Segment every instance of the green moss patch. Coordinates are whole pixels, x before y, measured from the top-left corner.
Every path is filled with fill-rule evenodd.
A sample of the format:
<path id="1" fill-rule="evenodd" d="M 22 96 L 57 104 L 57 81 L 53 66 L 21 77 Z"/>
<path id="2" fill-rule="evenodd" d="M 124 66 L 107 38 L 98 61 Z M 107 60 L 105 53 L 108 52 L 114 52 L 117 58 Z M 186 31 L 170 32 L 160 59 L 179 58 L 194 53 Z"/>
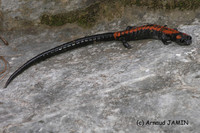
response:
<path id="1" fill-rule="evenodd" d="M 112 19 L 121 17 L 124 12 L 124 9 L 127 7 L 139 6 L 140 7 L 146 7 L 150 9 L 157 10 L 157 9 L 164 10 L 171 10 L 175 9 L 184 10 L 194 10 L 200 7 L 200 0 L 159 0 L 161 1 L 155 0 L 110 0 L 105 2 L 104 0 L 101 0 L 96 3 L 91 5 L 88 7 L 84 9 L 69 12 L 65 13 L 51 14 L 47 13 L 42 15 L 40 21 L 41 19 L 41 24 L 43 24 L 51 26 L 61 26 L 67 23 L 75 23 L 84 28 L 86 28 L 94 26 L 98 20 L 103 19 L 112 20 Z"/>
<path id="2" fill-rule="evenodd" d="M 77 23 L 79 26 L 84 27 L 88 27 L 92 26 L 96 23 L 98 15 L 99 9 L 99 4 L 94 4 L 83 10 L 73 11 L 66 13 L 62 13 L 51 15 L 53 14 L 45 14 L 41 16 L 41 23 L 44 24 L 51 26 L 59 26 L 63 25 L 67 23 Z"/>
<path id="3" fill-rule="evenodd" d="M 120 0 L 123 1 L 126 5 L 130 5 L 143 6 L 148 7 L 150 9 L 165 9 L 169 10 L 173 9 L 186 10 L 192 10 L 196 9 L 200 7 L 200 0 Z"/>

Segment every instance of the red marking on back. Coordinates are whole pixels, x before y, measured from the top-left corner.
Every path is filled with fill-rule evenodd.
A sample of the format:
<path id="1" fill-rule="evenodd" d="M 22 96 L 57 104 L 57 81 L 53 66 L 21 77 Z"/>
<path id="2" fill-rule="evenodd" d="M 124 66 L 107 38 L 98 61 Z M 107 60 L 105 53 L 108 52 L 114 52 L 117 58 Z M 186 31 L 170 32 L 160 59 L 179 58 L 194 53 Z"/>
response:
<path id="1" fill-rule="evenodd" d="M 151 27 L 148 26 L 143 29 L 147 30 Z"/>
<path id="2" fill-rule="evenodd" d="M 117 39 L 117 36 L 118 32 L 115 32 L 113 36 L 114 36 L 115 39 Z"/>
<path id="3" fill-rule="evenodd" d="M 178 33 L 180 32 L 172 29 L 168 29 L 166 30 L 161 31 L 166 34 L 171 34 Z"/>
<path id="4" fill-rule="evenodd" d="M 174 29 L 171 29 L 163 26 L 155 25 L 144 25 L 146 26 L 142 26 L 134 28 L 133 28 L 129 30 L 122 31 L 116 32 L 113 34 L 114 38 L 116 39 L 121 36 L 126 34 L 130 34 L 134 32 L 136 32 L 142 30 L 148 30 L 153 31 L 151 30 L 158 31 L 159 31 L 165 34 L 173 34 L 180 33 L 180 32 Z M 187 35 L 188 34 L 182 33 L 183 35 Z"/>
<path id="5" fill-rule="evenodd" d="M 132 33 L 136 31 L 136 29 L 132 29 L 128 32 Z"/>
<path id="6" fill-rule="evenodd" d="M 119 38 L 121 35 L 121 33 L 119 31 L 117 35 Z"/>
<path id="7" fill-rule="evenodd" d="M 150 25 L 149 30 L 152 30 L 154 28 L 151 26 Z"/>
<path id="8" fill-rule="evenodd" d="M 145 26 L 144 27 L 143 25 L 142 30 L 145 30 Z"/>
<path id="9" fill-rule="evenodd" d="M 157 27 L 153 27 L 153 30 L 159 31 L 161 28 L 156 26 Z"/>
<path id="10" fill-rule="evenodd" d="M 170 34 L 181 33 L 178 31 L 173 29 L 167 28 L 164 27 L 162 31 L 162 32 L 166 34 Z"/>
<path id="11" fill-rule="evenodd" d="M 125 31 L 126 34 L 129 34 L 129 31 Z"/>

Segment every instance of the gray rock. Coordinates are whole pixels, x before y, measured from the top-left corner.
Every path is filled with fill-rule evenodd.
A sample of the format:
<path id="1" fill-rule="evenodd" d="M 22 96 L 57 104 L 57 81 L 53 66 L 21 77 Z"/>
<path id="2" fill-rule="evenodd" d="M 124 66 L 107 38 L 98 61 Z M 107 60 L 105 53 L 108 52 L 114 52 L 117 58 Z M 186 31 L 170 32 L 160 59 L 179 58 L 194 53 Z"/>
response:
<path id="1" fill-rule="evenodd" d="M 193 39 L 192 45 L 187 47 L 181 47 L 174 43 L 167 46 L 163 45 L 160 40 L 143 40 L 129 43 L 134 47 L 130 50 L 124 49 L 120 42 L 104 42 L 77 49 L 51 58 L 32 67 L 20 75 L 9 85 L 7 89 L 1 89 L 0 98 L 0 120 L 2 131 L 11 132 L 107 132 L 154 132 L 158 131 L 163 132 L 169 131 L 174 132 L 197 132 L 199 129 L 199 95 L 198 91 L 200 84 L 200 73 L 199 69 L 200 65 L 199 44 L 200 25 L 183 25 L 179 27 L 180 30 L 192 35 Z M 58 42 L 40 42 L 33 38 L 39 38 L 43 35 L 48 37 L 55 36 L 53 32 L 45 31 L 38 35 L 26 35 L 10 40 L 16 43 L 25 42 L 29 45 L 19 45 L 17 49 L 22 56 L 13 57 L 9 59 L 11 67 L 10 72 L 11 73 L 24 62 L 37 54 L 60 43 Z M 180 120 L 185 120 L 189 122 L 189 125 L 146 125 L 144 128 L 137 126 L 137 120 L 150 121 L 157 121 Z"/>
<path id="2" fill-rule="evenodd" d="M 195 133 L 200 130 L 200 109 L 199 105 L 200 89 L 200 33 L 200 24 L 198 18 L 194 19 L 188 26 L 184 23 L 173 22 L 168 17 L 163 17 L 162 22 L 164 18 L 174 25 L 179 25 L 178 29 L 193 36 L 193 43 L 189 46 L 180 46 L 174 43 L 166 46 L 160 40 L 143 40 L 130 42 L 132 49 L 125 49 L 120 42 L 104 42 L 76 49 L 53 57 L 31 67 L 20 75 L 5 89 L 0 89 L 0 132 L 11 132 L 22 133 L 27 132 L 52 133 L 59 132 L 63 133 L 70 132 L 82 132 L 86 133 L 95 132 L 99 133 L 103 132 L 108 133 L 117 132 L 122 133 L 137 132 L 141 133 L 146 132 L 153 133 L 158 132 L 162 133 L 167 132 L 188 132 Z M 70 25 L 56 28 L 41 28 L 29 30 L 5 31 L 0 34 L 6 38 L 9 42 L 10 46 L 1 46 L 0 53 L 10 62 L 10 70 L 9 75 L 13 72 L 26 61 L 39 53 L 63 43 L 83 36 L 112 31 L 125 29 L 126 22 L 135 23 L 130 21 L 134 18 L 129 18 L 123 17 L 112 22 L 101 22 L 90 30 L 84 30 L 79 27 Z M 38 3 L 44 8 L 51 10 L 50 5 L 61 5 L 52 1 L 42 6 L 44 1 L 38 2 L 35 6 L 33 1 L 18 1 L 18 2 L 2 0 L 1 5 L 3 11 L 13 10 L 5 17 L 13 17 L 16 15 L 26 17 L 17 11 L 24 4 L 30 3 L 30 8 L 36 9 Z M 154 22 L 158 21 L 162 23 L 158 18 L 162 15 L 157 14 L 157 18 L 149 18 L 153 15 L 142 15 L 144 22 Z M 31 19 L 36 19 L 38 11 L 30 16 Z M 1 88 L 3 86 L 8 76 L 0 83 Z M 137 122 L 146 124 L 142 127 L 137 125 Z M 168 120 L 172 120 L 171 125 L 167 125 Z M 174 124 L 173 121 L 181 123 Z M 0 65 L 2 71 L 2 61 Z M 73 3 L 74 1 L 65 1 Z"/>

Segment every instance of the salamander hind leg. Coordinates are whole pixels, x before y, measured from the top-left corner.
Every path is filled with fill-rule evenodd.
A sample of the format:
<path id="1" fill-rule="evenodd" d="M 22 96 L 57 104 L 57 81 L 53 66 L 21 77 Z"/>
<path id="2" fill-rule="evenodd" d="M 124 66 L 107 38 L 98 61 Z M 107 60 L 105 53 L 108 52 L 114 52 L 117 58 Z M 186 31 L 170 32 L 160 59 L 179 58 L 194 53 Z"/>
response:
<path id="1" fill-rule="evenodd" d="M 126 39 L 123 37 L 119 38 L 120 41 L 122 41 L 123 46 L 128 49 L 131 49 L 131 45 L 127 43 Z"/>
<path id="2" fill-rule="evenodd" d="M 134 28 L 136 28 L 136 26 L 127 26 L 126 30 L 130 30 Z"/>
<path id="3" fill-rule="evenodd" d="M 122 41 L 124 47 L 128 49 L 131 49 L 131 45 L 129 44 L 125 41 L 124 42 Z"/>

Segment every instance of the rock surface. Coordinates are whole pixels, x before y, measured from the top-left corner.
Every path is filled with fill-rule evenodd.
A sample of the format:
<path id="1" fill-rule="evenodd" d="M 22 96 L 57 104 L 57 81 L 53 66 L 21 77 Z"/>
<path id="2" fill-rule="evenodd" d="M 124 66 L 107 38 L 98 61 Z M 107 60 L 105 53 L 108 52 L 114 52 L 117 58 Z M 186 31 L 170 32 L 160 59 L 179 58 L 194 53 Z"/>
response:
<path id="1" fill-rule="evenodd" d="M 104 42 L 76 49 L 51 58 L 33 66 L 19 76 L 5 89 L 0 89 L 0 132 L 7 133 L 13 132 L 20 133 L 26 132 L 49 133 L 81 132 L 86 133 L 95 132 L 99 133 L 103 132 L 108 133 L 116 132 L 123 133 L 136 132 L 141 133 L 146 132 L 153 133 L 158 132 L 162 133 L 171 132 L 188 132 L 195 133 L 200 131 L 200 72 L 200 26 L 198 14 L 200 11 L 188 11 L 191 18 L 193 13 L 194 19 L 187 21 L 172 21 L 181 13 L 177 11 L 164 14 L 150 12 L 142 15 L 142 10 L 138 12 L 141 13 L 142 20 L 135 20 L 134 16 L 129 19 L 125 16 L 114 21 L 107 22 L 102 21 L 94 27 L 90 29 L 83 29 L 75 25 L 67 25 L 60 27 L 44 27 L 36 29 L 5 31 L 0 33 L 9 41 L 10 46 L 5 46 L 1 45 L 0 52 L 10 62 L 10 70 L 9 75 L 13 72 L 26 61 L 39 53 L 63 43 L 83 36 L 112 31 L 123 30 L 128 25 L 136 23 L 147 22 L 164 24 L 164 20 L 172 26 L 178 25 L 178 29 L 189 34 L 193 37 L 193 43 L 189 46 L 180 46 L 174 43 L 166 46 L 160 40 L 143 40 L 130 42 L 132 49 L 125 49 L 120 42 Z M 1 6 L 4 11 L 12 9 L 7 17 L 11 17 L 19 14 L 13 11 L 20 8 L 24 1 L 18 0 L 18 5 L 13 1 L 1 0 Z M 167 125 L 168 120 L 172 120 L 182 122 L 176 125 Z M 51 1 L 43 6 L 50 10 Z M 0 83 L 2 88 L 8 76 Z M 137 125 L 138 122 L 145 123 L 143 127 Z M 30 3 L 32 6 L 34 2 L 43 3 L 35 0 Z M 148 122 L 154 122 L 154 124 L 148 125 Z M 166 14 L 172 14 L 169 18 Z M 2 61 L 0 65 L 2 71 Z M 161 125 L 164 121 L 166 125 Z M 189 123 L 184 123 L 184 120 Z M 83 2 L 80 0 L 76 2 Z M 68 2 L 74 2 L 65 0 Z"/>

